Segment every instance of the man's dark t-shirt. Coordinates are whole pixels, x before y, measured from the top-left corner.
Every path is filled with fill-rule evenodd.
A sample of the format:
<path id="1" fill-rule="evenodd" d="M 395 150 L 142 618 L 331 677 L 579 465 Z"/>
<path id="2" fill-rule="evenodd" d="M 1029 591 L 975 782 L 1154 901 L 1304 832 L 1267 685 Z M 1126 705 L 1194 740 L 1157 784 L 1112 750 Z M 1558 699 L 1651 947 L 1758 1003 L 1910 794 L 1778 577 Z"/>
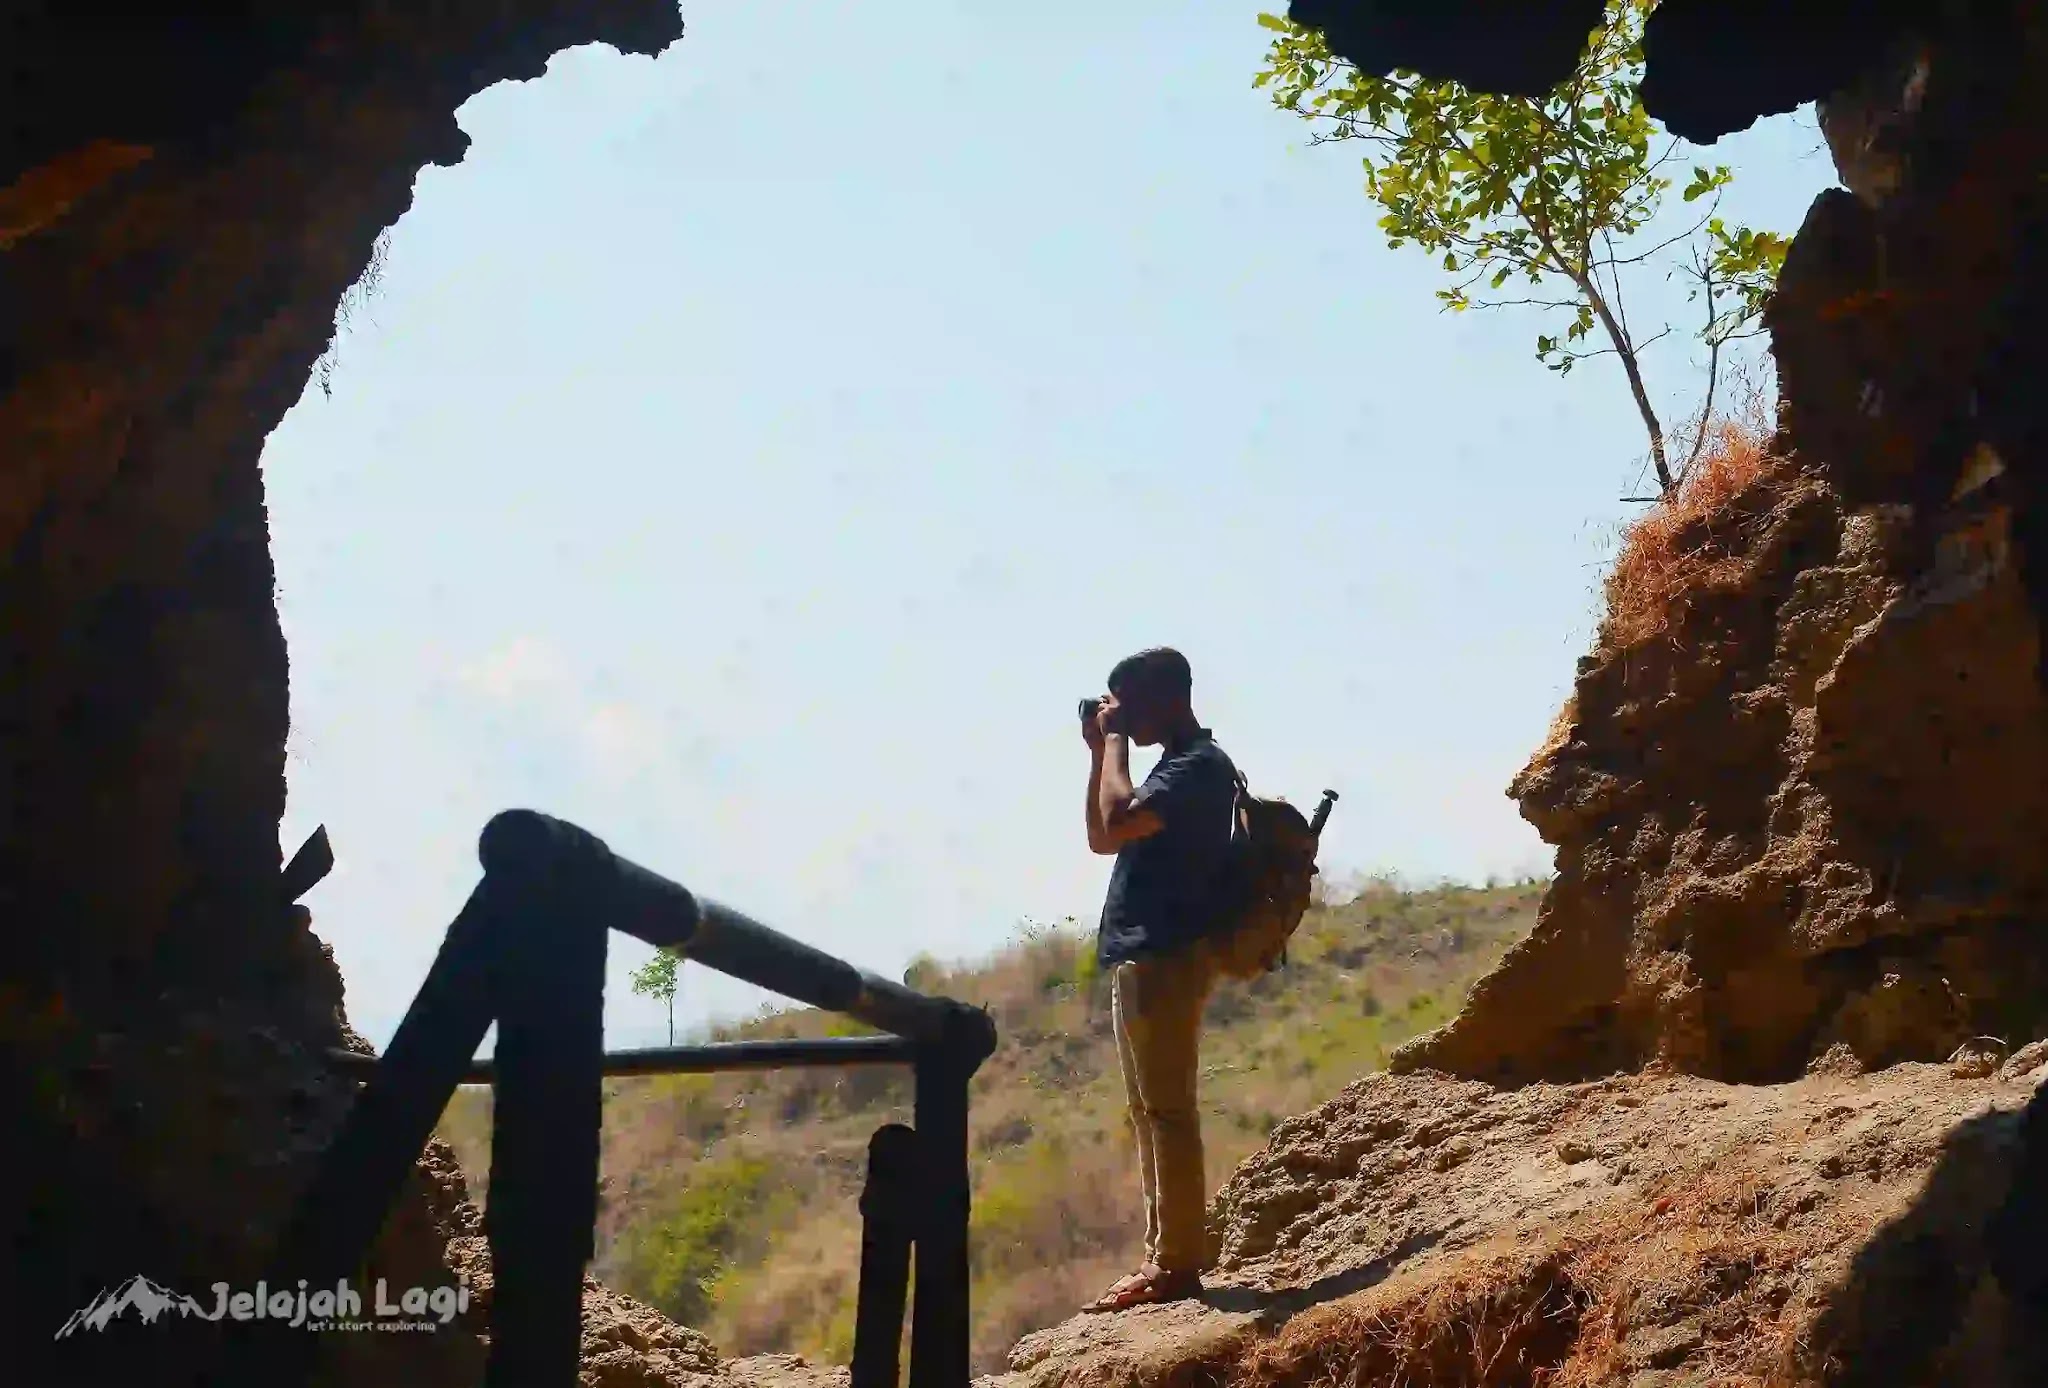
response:
<path id="1" fill-rule="evenodd" d="M 1211 931 L 1219 915 L 1218 890 L 1230 843 L 1236 774 L 1233 763 L 1204 728 L 1179 747 L 1167 750 L 1134 795 L 1133 807 L 1149 809 L 1161 819 L 1159 831 L 1127 844 L 1118 852 L 1106 896 L 1098 933 L 1098 956 L 1105 966 L 1182 947 Z"/>

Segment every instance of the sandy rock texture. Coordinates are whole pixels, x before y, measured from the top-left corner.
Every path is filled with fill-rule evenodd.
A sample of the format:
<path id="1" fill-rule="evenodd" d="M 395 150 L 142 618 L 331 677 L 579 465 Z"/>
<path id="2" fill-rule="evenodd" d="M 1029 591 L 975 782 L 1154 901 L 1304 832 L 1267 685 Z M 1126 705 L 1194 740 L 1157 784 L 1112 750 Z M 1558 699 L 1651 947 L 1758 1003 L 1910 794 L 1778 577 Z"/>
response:
<path id="1" fill-rule="evenodd" d="M 2039 1050 L 1980 1078 L 1956 1078 L 1948 1068 L 1907 1063 L 1874 1075 L 1817 1076 L 1773 1086 L 1740 1086 L 1674 1074 L 1504 1088 L 1434 1073 L 1373 1076 L 1277 1130 L 1268 1149 L 1239 1167 L 1211 1205 L 1220 1258 L 1203 1301 L 1077 1319 L 1022 1340 L 1007 1373 L 982 1380 L 983 1388 L 1152 1388 L 1188 1384 L 1527 1384 L 1540 1369 L 1558 1383 L 2026 1384 L 2041 1365 L 2043 1326 L 2011 1312 L 1988 1269 L 1982 1228 L 2010 1185 L 2018 1119 L 2048 1060 Z"/>

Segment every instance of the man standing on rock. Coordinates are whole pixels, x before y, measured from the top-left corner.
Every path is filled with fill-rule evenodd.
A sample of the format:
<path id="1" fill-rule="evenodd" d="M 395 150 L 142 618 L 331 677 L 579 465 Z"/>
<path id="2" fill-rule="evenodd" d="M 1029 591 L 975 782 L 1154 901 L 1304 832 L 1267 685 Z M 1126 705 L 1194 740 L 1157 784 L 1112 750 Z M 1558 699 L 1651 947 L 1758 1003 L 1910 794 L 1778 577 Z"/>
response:
<path id="1" fill-rule="evenodd" d="M 1111 981 L 1114 1028 L 1136 1144 L 1145 1206 L 1145 1262 L 1085 1309 L 1103 1311 L 1197 1296 L 1207 1263 L 1206 1190 L 1196 1088 L 1199 1025 L 1215 975 L 1208 936 L 1221 917 L 1219 890 L 1232 829 L 1236 768 L 1191 711 L 1191 668 L 1180 652 L 1158 647 L 1124 659 L 1109 673 L 1109 693 L 1082 722 L 1091 761 L 1086 808 L 1088 845 L 1096 853 L 1117 855 L 1098 928 L 1098 956 Z M 1159 763 L 1135 790 L 1129 773 L 1129 745 L 1163 747 Z"/>

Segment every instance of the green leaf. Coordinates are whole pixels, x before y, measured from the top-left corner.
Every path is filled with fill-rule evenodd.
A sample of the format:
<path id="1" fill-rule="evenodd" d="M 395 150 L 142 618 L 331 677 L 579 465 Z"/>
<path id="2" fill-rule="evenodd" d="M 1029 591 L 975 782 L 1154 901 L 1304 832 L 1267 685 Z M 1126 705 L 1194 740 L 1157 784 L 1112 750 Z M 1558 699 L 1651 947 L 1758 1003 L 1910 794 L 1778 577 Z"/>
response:
<path id="1" fill-rule="evenodd" d="M 1292 26 L 1284 17 L 1262 12 L 1257 17 L 1258 24 L 1266 29 L 1284 33 L 1291 32 Z"/>

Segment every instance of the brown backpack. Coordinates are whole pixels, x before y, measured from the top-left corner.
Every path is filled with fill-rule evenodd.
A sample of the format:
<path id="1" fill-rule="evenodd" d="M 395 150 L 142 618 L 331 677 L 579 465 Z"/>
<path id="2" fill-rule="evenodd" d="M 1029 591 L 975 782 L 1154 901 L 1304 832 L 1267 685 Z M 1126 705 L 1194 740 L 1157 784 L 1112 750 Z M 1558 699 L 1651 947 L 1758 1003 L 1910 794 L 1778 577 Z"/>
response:
<path id="1" fill-rule="evenodd" d="M 1286 945 L 1309 907 L 1320 834 L 1338 794 L 1326 789 L 1312 822 L 1285 799 L 1253 797 L 1241 772 L 1238 776 L 1229 862 L 1224 877 L 1224 919 L 1213 939 L 1212 952 L 1220 974 L 1243 981 L 1255 978 L 1285 963 Z"/>

